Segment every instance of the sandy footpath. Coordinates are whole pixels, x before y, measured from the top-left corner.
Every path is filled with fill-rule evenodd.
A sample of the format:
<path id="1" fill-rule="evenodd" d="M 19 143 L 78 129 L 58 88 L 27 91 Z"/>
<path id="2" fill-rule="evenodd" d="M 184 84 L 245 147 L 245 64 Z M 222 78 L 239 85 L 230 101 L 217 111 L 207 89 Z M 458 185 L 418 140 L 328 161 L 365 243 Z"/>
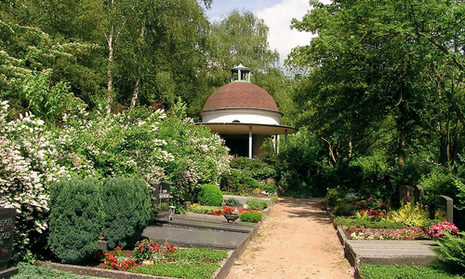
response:
<path id="1" fill-rule="evenodd" d="M 270 214 L 266 219 L 242 256 L 232 268 L 227 279 L 239 279 L 284 278 L 288 279 L 311 278 L 333 278 L 338 279 L 353 278 L 353 270 L 343 255 L 343 249 L 339 242 L 336 233 L 326 213 L 322 210 L 321 199 L 304 199 L 280 198 L 272 209 Z"/>

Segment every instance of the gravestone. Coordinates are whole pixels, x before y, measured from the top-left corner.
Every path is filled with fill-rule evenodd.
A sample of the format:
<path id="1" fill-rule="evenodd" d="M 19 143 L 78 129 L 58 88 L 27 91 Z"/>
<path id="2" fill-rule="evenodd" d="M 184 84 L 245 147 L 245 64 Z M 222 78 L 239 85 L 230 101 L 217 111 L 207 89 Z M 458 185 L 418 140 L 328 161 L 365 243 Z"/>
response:
<path id="1" fill-rule="evenodd" d="M 453 223 L 453 199 L 447 196 L 441 195 L 436 198 L 436 207 L 435 205 L 436 210 L 435 215 L 442 215 L 446 218 L 448 222 Z"/>
<path id="2" fill-rule="evenodd" d="M 8 263 L 11 258 L 12 254 L 13 236 L 14 236 L 15 222 L 16 210 L 8 208 L 0 208 L 0 278 L 8 278 L 13 275 L 18 273 L 18 268 L 8 268 Z"/>

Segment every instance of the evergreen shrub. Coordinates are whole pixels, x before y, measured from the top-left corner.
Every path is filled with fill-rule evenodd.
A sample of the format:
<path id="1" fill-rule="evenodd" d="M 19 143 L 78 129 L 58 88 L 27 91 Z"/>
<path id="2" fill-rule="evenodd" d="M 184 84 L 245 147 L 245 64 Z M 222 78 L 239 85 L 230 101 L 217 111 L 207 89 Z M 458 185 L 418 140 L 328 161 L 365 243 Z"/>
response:
<path id="1" fill-rule="evenodd" d="M 242 206 L 242 203 L 237 200 L 238 199 L 233 198 L 229 198 L 225 200 L 225 205 L 228 206 Z"/>
<path id="2" fill-rule="evenodd" d="M 53 184 L 50 188 L 50 199 L 49 204 L 50 208 L 49 227 L 50 232 L 48 241 L 51 250 L 61 262 L 72 263 L 79 263 L 97 252 L 99 235 L 104 224 L 105 216 L 103 208 L 100 190 L 100 181 L 91 178 L 83 179 L 77 177 L 67 181 L 63 181 Z"/>
<path id="3" fill-rule="evenodd" d="M 266 201 L 255 199 L 249 199 L 251 200 L 247 200 L 246 203 L 252 210 L 260 210 L 260 211 L 268 207 L 268 203 Z"/>
<path id="4" fill-rule="evenodd" d="M 221 191 L 217 185 L 211 184 L 205 184 L 200 186 L 200 192 L 198 197 L 198 201 L 201 205 L 216 206 L 221 206 L 223 202 L 223 195 Z"/>
<path id="5" fill-rule="evenodd" d="M 108 243 L 110 249 L 114 248 L 119 245 L 124 248 L 135 243 L 148 223 L 152 215 L 153 211 L 150 192 L 146 182 L 138 179 L 126 178 L 109 178 L 104 181 L 102 189 L 102 198 L 105 215 L 105 224 L 103 228 L 103 234 Z"/>
<path id="6" fill-rule="evenodd" d="M 260 212 L 249 211 L 245 211 L 239 214 L 239 216 L 240 220 L 246 222 L 259 222 L 262 218 L 262 213 Z"/>

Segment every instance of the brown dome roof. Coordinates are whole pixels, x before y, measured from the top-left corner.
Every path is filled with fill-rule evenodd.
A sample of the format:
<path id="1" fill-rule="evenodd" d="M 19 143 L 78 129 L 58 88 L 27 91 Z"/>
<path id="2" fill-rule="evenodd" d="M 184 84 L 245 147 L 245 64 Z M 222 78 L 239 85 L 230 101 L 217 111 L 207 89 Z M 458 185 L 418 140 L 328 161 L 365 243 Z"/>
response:
<path id="1" fill-rule="evenodd" d="M 232 82 L 217 89 L 207 100 L 203 108 L 203 111 L 228 108 L 255 108 L 276 111 L 280 112 L 272 96 L 262 88 L 254 84 L 247 82 Z"/>

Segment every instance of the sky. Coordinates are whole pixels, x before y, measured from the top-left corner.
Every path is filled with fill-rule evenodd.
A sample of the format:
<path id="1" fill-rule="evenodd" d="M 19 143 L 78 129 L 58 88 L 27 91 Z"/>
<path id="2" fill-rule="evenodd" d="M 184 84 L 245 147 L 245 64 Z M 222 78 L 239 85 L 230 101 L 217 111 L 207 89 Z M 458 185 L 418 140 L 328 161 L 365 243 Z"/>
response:
<path id="1" fill-rule="evenodd" d="M 309 0 L 213 0 L 211 9 L 206 11 L 207 16 L 211 22 L 223 19 L 234 9 L 243 10 L 248 10 L 252 12 L 259 18 L 263 19 L 265 23 L 269 28 L 269 34 L 268 41 L 271 49 L 275 49 L 279 52 L 281 63 L 286 59 L 292 48 L 303 45 L 308 45 L 313 35 L 311 33 L 301 32 L 295 30 L 291 30 L 290 26 L 292 18 L 296 18 L 300 20 L 307 12 L 310 8 L 309 4 Z"/>

